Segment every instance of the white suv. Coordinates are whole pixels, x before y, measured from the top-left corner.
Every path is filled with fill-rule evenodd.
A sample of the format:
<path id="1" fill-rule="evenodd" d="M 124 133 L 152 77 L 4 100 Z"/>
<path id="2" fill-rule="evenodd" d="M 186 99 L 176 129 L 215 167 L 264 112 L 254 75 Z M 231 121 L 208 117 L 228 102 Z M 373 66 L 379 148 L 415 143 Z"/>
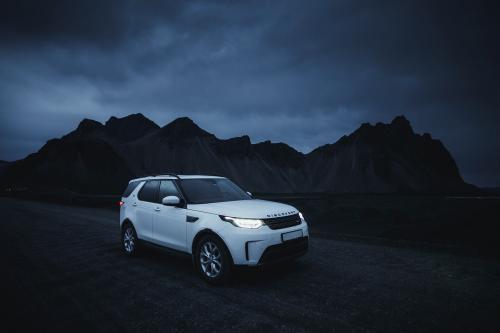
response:
<path id="1" fill-rule="evenodd" d="M 179 175 L 168 174 L 131 180 L 120 202 L 120 224 L 123 248 L 126 254 L 131 255 L 135 253 L 140 243 L 146 242 L 189 254 L 202 277 L 209 282 L 218 283 L 225 281 L 230 276 L 233 265 L 241 265 L 254 266 L 296 258 L 306 253 L 308 249 L 308 226 L 301 213 L 292 206 L 268 201 L 253 199 L 250 193 L 244 191 L 227 178 L 211 176 Z"/>

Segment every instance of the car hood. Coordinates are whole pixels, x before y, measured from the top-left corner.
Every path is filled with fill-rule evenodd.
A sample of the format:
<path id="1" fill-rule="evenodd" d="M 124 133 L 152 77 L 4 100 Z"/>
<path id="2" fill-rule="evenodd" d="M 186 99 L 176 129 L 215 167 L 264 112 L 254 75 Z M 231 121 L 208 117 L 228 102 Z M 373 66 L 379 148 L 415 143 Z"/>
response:
<path id="1" fill-rule="evenodd" d="M 298 210 L 292 206 L 275 202 L 263 200 L 251 199 L 253 200 L 243 200 L 233 201 L 202 204 L 189 204 L 187 208 L 192 210 L 214 214 L 242 218 L 254 218 L 259 219 L 293 215 L 298 213 Z"/>

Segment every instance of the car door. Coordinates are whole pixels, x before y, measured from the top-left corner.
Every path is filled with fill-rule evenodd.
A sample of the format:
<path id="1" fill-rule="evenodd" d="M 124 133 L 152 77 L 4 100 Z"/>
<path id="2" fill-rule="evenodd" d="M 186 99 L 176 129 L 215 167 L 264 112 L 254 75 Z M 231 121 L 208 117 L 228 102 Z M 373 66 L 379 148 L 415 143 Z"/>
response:
<path id="1" fill-rule="evenodd" d="M 139 238 L 144 240 L 151 241 L 153 240 L 153 217 L 155 210 L 158 205 L 159 180 L 150 180 L 145 183 L 139 191 L 137 198 L 137 220 L 133 222 L 136 229 L 137 234 Z"/>
<path id="2" fill-rule="evenodd" d="M 186 209 L 183 207 L 167 206 L 160 203 L 163 198 L 174 195 L 182 199 L 182 197 L 173 181 L 171 180 L 161 180 L 159 190 L 159 202 L 153 218 L 153 236 L 156 243 L 174 249 L 181 251 L 187 251 L 186 238 L 186 230 L 187 226 L 186 219 Z"/>

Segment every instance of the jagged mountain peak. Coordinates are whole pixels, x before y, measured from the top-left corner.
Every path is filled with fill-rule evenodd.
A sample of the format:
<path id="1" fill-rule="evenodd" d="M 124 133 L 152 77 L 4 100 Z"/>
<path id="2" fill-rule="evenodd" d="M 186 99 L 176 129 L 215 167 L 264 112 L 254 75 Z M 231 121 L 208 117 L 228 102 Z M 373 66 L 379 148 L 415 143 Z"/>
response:
<path id="1" fill-rule="evenodd" d="M 160 131 L 162 136 L 170 138 L 180 139 L 184 139 L 194 137 L 215 137 L 214 135 L 204 130 L 197 125 L 193 120 L 188 117 L 180 117 L 162 127 Z"/>
<path id="2" fill-rule="evenodd" d="M 368 123 L 364 123 L 356 130 L 348 136 L 344 136 L 337 141 L 334 145 L 348 144 L 355 142 L 375 143 L 376 142 L 392 143 L 397 144 L 408 140 L 414 137 L 415 134 L 409 120 L 403 116 L 397 116 L 388 124 L 379 122 L 374 125 Z"/>
<path id="3" fill-rule="evenodd" d="M 399 125 L 410 126 L 410 121 L 403 115 L 398 115 L 391 121 L 391 125 Z"/>
<path id="4" fill-rule="evenodd" d="M 286 166 L 290 166 L 294 168 L 298 168 L 303 165 L 304 161 L 304 154 L 296 150 L 292 147 L 283 142 L 274 143 L 268 140 L 261 142 L 254 145 L 254 149 L 262 156 L 266 159 L 271 160 L 275 163 L 283 167 Z"/>
<path id="5" fill-rule="evenodd" d="M 120 118 L 114 117 L 110 117 L 108 121 L 105 124 L 107 134 L 117 139 L 124 141 L 131 141 L 142 137 L 150 132 L 157 130 L 159 127 L 158 125 L 140 113 L 136 113 Z"/>
<path id="6" fill-rule="evenodd" d="M 172 121 L 164 126 L 164 128 L 168 127 L 171 128 L 175 127 L 182 128 L 188 128 L 192 127 L 199 128 L 199 127 L 191 118 L 187 117 L 180 117 L 178 118 L 177 118 Z"/>
<path id="7" fill-rule="evenodd" d="M 272 148 L 279 149 L 283 149 L 291 153 L 301 155 L 305 155 L 303 154 L 287 144 L 282 142 L 273 142 L 269 140 L 266 140 L 255 144 L 255 147 L 259 147 L 263 149 L 274 149 Z"/>
<path id="8" fill-rule="evenodd" d="M 403 133 L 414 134 L 413 129 L 408 119 L 402 115 L 395 117 L 392 121 L 389 126 L 393 129 Z"/>
<path id="9" fill-rule="evenodd" d="M 97 129 L 101 129 L 103 126 L 103 124 L 97 121 L 90 119 L 84 118 L 79 124 L 76 130 L 81 133 L 85 133 L 83 134 L 89 133 Z"/>
<path id="10" fill-rule="evenodd" d="M 226 143 L 232 143 L 239 144 L 245 146 L 251 145 L 251 141 L 249 136 L 247 135 L 242 135 L 244 136 L 230 138 L 225 140 L 221 140 L 221 142 Z"/>
<path id="11" fill-rule="evenodd" d="M 106 126 L 110 126 L 117 123 L 124 123 L 124 122 L 140 124 L 143 123 L 147 123 L 159 128 L 159 126 L 157 125 L 152 121 L 146 117 L 141 113 L 134 113 L 136 114 L 131 114 L 120 118 L 113 116 L 111 116 L 105 124 Z"/>

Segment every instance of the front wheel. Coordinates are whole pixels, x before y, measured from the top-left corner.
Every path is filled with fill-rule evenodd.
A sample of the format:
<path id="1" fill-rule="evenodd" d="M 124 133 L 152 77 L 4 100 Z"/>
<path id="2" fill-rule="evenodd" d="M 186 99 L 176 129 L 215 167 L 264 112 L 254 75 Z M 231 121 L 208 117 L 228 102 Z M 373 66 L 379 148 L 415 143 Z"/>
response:
<path id="1" fill-rule="evenodd" d="M 232 267 L 232 261 L 228 250 L 223 242 L 218 237 L 211 235 L 206 235 L 198 242 L 195 253 L 195 262 L 197 270 L 203 279 L 208 282 L 214 284 L 222 284 L 228 281 L 231 275 Z"/>

